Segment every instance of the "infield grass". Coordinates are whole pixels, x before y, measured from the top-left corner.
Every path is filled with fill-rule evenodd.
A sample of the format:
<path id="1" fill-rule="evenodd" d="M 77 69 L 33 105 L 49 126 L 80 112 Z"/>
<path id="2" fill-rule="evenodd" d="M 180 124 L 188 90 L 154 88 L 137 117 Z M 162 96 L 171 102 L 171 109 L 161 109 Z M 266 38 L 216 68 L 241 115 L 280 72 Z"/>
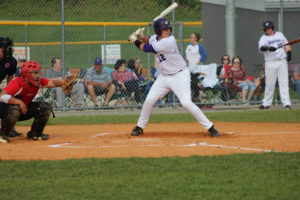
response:
<path id="1" fill-rule="evenodd" d="M 123 200 L 141 199 L 146 200 L 161 199 L 178 199 L 182 200 L 195 199 L 244 199 L 258 200 L 263 199 L 299 199 L 300 171 L 300 152 L 296 153 L 272 153 L 250 154 L 239 154 L 223 156 L 193 156 L 185 158 L 177 157 L 152 158 L 102 159 L 90 159 L 55 161 L 33 161 L 29 162 L 15 161 L 0 161 L 0 186 L 1 200 L 29 200 L 36 199 L 51 200 L 62 199 L 83 200 L 94 199 Z"/>

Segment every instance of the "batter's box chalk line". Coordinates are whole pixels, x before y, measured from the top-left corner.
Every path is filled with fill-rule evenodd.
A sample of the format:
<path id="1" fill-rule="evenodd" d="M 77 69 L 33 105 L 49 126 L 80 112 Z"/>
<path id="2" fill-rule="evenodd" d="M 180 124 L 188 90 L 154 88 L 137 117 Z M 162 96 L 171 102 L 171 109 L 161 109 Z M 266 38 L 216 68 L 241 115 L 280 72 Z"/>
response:
<path id="1" fill-rule="evenodd" d="M 104 136 L 109 135 L 115 135 L 124 134 L 128 134 L 129 136 L 129 133 L 127 132 L 121 132 L 117 133 L 101 133 L 94 135 L 90 136 L 91 138 L 95 138 Z"/>
<path id="2" fill-rule="evenodd" d="M 188 146 L 192 147 L 197 146 L 203 146 L 212 147 L 221 148 L 236 149 L 241 150 L 252 151 L 269 152 L 279 152 L 277 151 L 269 150 L 254 148 L 239 147 L 229 146 L 223 145 L 209 144 L 206 142 L 199 142 L 201 143 L 196 143 L 185 145 L 182 146 Z"/>
<path id="3" fill-rule="evenodd" d="M 138 145 L 136 146 L 145 147 L 160 147 L 169 146 L 188 147 L 193 147 L 202 146 L 220 148 L 234 149 L 241 150 L 250 151 L 269 152 L 280 152 L 278 151 L 269 150 L 263 149 L 253 148 L 241 147 L 229 146 L 225 145 L 209 144 L 206 142 L 199 142 L 201 143 L 196 143 L 180 145 L 161 144 L 150 144 Z M 63 144 L 48 145 L 48 147 L 53 148 L 121 148 L 128 147 L 131 145 L 119 145 L 113 146 L 115 145 L 94 146 L 75 146 L 71 144 L 73 143 L 61 143 Z"/>
<path id="4" fill-rule="evenodd" d="M 251 133 L 252 132 L 244 133 L 229 132 L 225 132 L 222 134 L 229 135 L 274 135 L 289 134 L 300 134 L 300 132 L 259 132 L 253 133 L 255 132 Z"/>

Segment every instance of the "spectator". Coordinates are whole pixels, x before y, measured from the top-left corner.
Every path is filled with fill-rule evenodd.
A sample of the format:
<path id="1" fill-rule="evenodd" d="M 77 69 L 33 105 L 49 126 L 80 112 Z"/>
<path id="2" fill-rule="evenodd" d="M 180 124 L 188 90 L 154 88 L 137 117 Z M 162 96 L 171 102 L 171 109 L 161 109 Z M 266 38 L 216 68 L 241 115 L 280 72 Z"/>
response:
<path id="1" fill-rule="evenodd" d="M 232 79 L 232 83 L 234 87 L 238 87 L 242 88 L 242 98 L 244 105 L 249 105 L 249 102 L 255 91 L 256 87 L 256 85 L 250 80 L 249 80 L 247 76 L 243 66 L 242 65 L 242 60 L 237 56 L 235 56 L 232 60 L 232 66 L 228 71 L 230 77 L 231 75 Z M 246 99 L 247 93 L 248 95 L 247 101 Z M 249 90 L 249 95 L 248 93 Z"/>
<path id="2" fill-rule="evenodd" d="M 192 33 L 190 37 L 190 42 L 192 43 L 188 44 L 188 45 L 185 51 L 186 56 L 185 60 L 189 68 L 194 65 L 198 65 L 203 64 L 207 57 L 206 49 L 204 47 L 199 41 L 201 37 L 199 33 Z"/>
<path id="3" fill-rule="evenodd" d="M 142 75 L 142 67 L 141 60 L 138 58 L 134 58 L 136 59 L 132 59 L 128 60 L 127 65 L 127 67 L 133 71 L 140 81 L 144 81 L 144 77 Z"/>
<path id="4" fill-rule="evenodd" d="M 296 84 L 296 88 L 298 96 L 299 101 L 300 99 L 300 65 L 299 65 L 295 67 L 294 75 L 294 79 Z"/>
<path id="5" fill-rule="evenodd" d="M 115 70 L 112 74 L 113 78 L 113 81 L 117 88 L 121 88 L 121 89 L 130 93 L 132 97 L 134 97 L 137 103 L 141 103 L 141 97 L 138 83 L 138 79 L 136 75 L 132 72 L 126 69 L 126 60 L 120 59 L 116 62 L 115 66 Z"/>
<path id="6" fill-rule="evenodd" d="M 94 62 L 94 66 L 92 67 L 87 70 L 86 78 L 88 90 L 89 95 L 91 96 L 92 100 L 94 103 L 95 107 L 98 107 L 99 105 L 96 98 L 96 94 L 102 94 L 106 93 L 106 97 L 103 106 L 108 106 L 108 104 L 110 100 L 115 92 L 115 86 L 112 82 L 112 78 L 110 73 L 107 68 L 103 68 L 102 61 L 100 58 L 95 58 Z"/>
<path id="7" fill-rule="evenodd" d="M 228 64 L 230 64 L 230 58 L 229 56 L 225 54 L 222 58 L 221 61 L 221 66 L 220 64 L 217 68 L 217 76 L 219 80 L 218 85 L 222 87 L 221 99 L 224 101 L 229 101 L 227 100 L 232 99 L 236 96 L 236 92 L 232 90 L 229 90 L 228 86 L 225 83 L 225 81 L 227 77 L 226 72 L 232 67 Z"/>
<path id="8" fill-rule="evenodd" d="M 63 80 L 63 75 L 62 62 L 60 58 L 58 57 L 54 57 L 51 61 L 52 69 L 47 69 L 49 70 L 45 71 L 45 77 L 50 80 Z M 79 82 L 73 86 L 73 88 L 70 93 L 71 94 L 76 96 L 75 101 L 75 106 L 76 108 L 80 108 L 82 106 L 83 100 L 84 90 L 84 86 L 83 84 Z M 62 107 L 62 100 L 63 92 L 61 88 L 60 87 L 56 87 L 55 89 L 54 87 L 57 103 L 57 107 Z M 69 73 L 66 69 L 65 71 L 65 75 L 70 75 L 70 71 Z"/>
<path id="9" fill-rule="evenodd" d="M 20 76 L 21 71 L 21 67 L 26 61 L 26 59 L 21 57 L 17 59 L 17 69 L 15 75 L 15 77 L 20 77 L 21 75 Z"/>

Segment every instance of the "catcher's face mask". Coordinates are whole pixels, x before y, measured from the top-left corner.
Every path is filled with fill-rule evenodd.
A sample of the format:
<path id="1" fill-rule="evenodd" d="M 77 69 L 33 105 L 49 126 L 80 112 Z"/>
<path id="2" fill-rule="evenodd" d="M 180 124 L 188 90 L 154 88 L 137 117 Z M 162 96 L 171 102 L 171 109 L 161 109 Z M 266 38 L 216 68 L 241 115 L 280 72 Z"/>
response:
<path id="1" fill-rule="evenodd" d="M 33 61 L 28 61 L 23 64 L 21 68 L 21 75 L 28 81 L 33 85 L 35 86 L 39 86 L 40 84 L 40 77 L 41 67 L 37 62 Z"/>

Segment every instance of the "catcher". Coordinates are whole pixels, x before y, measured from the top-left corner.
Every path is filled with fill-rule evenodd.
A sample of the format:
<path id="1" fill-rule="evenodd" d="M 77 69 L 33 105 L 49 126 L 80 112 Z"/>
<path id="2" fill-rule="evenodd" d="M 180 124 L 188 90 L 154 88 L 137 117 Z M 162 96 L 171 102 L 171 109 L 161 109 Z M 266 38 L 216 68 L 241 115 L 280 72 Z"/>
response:
<path id="1" fill-rule="evenodd" d="M 62 89 L 66 95 L 72 90 L 74 80 L 77 78 L 77 75 L 68 76 L 65 80 L 49 80 L 44 78 L 40 78 L 41 66 L 37 62 L 33 61 L 28 61 L 23 64 L 21 68 L 21 77 L 17 77 L 10 82 L 2 91 L 0 94 L 0 117 L 2 121 L 0 132 L 0 143 L 9 143 L 9 134 L 14 127 L 17 121 L 22 121 L 34 118 L 33 124 L 32 124 L 31 129 L 27 134 L 27 139 L 36 140 L 47 140 L 50 136 L 42 133 L 46 125 L 52 110 L 51 104 L 44 102 L 32 102 L 38 91 L 40 87 L 52 88 L 53 87 L 62 87 Z"/>

